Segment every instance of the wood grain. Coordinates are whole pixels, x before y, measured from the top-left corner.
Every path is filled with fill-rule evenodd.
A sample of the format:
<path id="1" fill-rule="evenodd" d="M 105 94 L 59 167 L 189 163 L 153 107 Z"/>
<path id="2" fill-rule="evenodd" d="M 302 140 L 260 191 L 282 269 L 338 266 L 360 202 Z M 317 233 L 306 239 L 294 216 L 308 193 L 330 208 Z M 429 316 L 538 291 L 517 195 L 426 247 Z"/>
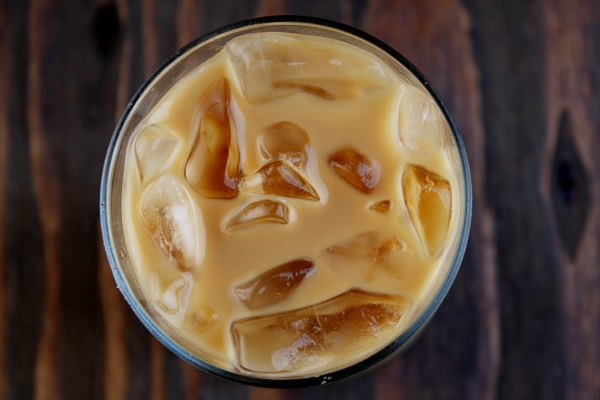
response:
<path id="1" fill-rule="evenodd" d="M 600 282 L 598 244 L 599 210 L 597 204 L 599 194 L 598 177 L 594 172 L 598 169 L 600 121 L 598 117 L 600 72 L 595 66 L 600 59 L 600 39 L 597 34 L 598 21 L 595 17 L 595 5 L 590 2 L 569 5 L 556 1 L 549 1 L 544 6 L 544 36 L 548 39 L 545 47 L 547 70 L 545 76 L 545 85 L 548 100 L 546 118 L 548 141 L 545 148 L 545 166 L 541 181 L 548 208 L 553 213 L 555 252 L 561 263 L 558 273 L 562 284 L 562 299 L 561 310 L 564 322 L 565 368 L 560 371 L 566 382 L 565 395 L 569 398 L 595 398 L 600 392 L 600 384 L 595 373 L 600 367 L 600 346 L 596 339 L 600 330 L 600 296 L 597 289 Z"/>
<path id="2" fill-rule="evenodd" d="M 600 399 L 600 290 L 600 210 L 597 204 L 600 197 L 600 164 L 600 15 L 593 0 L 544 0 L 489 2 L 473 0 L 424 1 L 340 0 L 335 2 L 288 0 L 178 0 L 63 0 L 0 1 L 0 399 L 296 399 Z M 389 43 L 421 69 L 444 98 L 462 134 L 471 164 L 474 202 L 472 231 L 462 268 L 444 304 L 418 340 L 400 356 L 370 373 L 327 386 L 295 390 L 246 387 L 203 373 L 174 356 L 143 328 L 117 289 L 106 258 L 99 228 L 98 193 L 102 164 L 114 126 L 135 90 L 159 64 L 179 47 L 220 26 L 246 18 L 279 14 L 299 14 L 323 17 L 353 25 Z"/>
<path id="3" fill-rule="evenodd" d="M 0 201 L 0 220 L 4 222 L 5 208 L 5 201 L 4 190 L 7 186 L 7 175 L 9 148 L 10 148 L 8 127 L 9 125 L 8 117 L 9 105 L 9 87 L 7 82 L 2 81 L 0 85 Z M 7 16 L 8 11 L 5 3 L 3 1 L 0 5 L 0 77 L 5 77 L 9 75 L 9 31 L 9 22 Z M 0 396 L 7 392 L 6 365 L 5 361 L 6 355 L 4 343 L 6 343 L 7 319 L 7 304 L 5 296 L 0 295 Z M 5 243 L 6 243 L 4 225 L 0 229 L 0 293 L 5 293 L 7 292 Z"/>
<path id="4" fill-rule="evenodd" d="M 3 141 L 8 144 L 8 156 L 5 164 L 2 193 L 3 199 L 2 229 L 3 249 L 2 268 L 5 285 L 2 295 L 6 306 L 4 324 L 4 379 L 6 397 L 12 398 L 23 397 L 33 398 L 35 360 L 39 339 L 42 315 L 39 307 L 40 295 L 43 289 L 43 256 L 40 223 L 36 210 L 32 189 L 31 170 L 29 160 L 29 141 L 27 127 L 27 60 L 28 56 L 27 3 L 22 2 L 5 4 L 5 24 L 6 34 L 2 37 L 9 43 L 3 58 L 8 74 L 2 76 L 2 87 L 6 88 L 8 99 L 5 110 L 8 134 Z"/>
<path id="5" fill-rule="evenodd" d="M 41 27 L 30 33 L 28 80 L 28 100 L 27 117 L 30 142 L 29 148 L 31 162 L 34 196 L 41 223 L 41 231 L 43 243 L 44 280 L 45 286 L 42 292 L 46 295 L 41 299 L 42 313 L 42 327 L 35 369 L 35 398 L 42 400 L 56 398 L 59 392 L 58 357 L 57 353 L 61 318 L 59 298 L 61 282 L 61 259 L 63 236 L 62 195 L 57 168 L 49 146 L 43 109 L 44 95 L 43 68 L 48 52 L 48 46 L 54 35 L 53 26 L 42 23 L 43 16 L 52 13 L 49 2 L 42 0 L 30 2 L 29 17 L 32 25 Z"/>

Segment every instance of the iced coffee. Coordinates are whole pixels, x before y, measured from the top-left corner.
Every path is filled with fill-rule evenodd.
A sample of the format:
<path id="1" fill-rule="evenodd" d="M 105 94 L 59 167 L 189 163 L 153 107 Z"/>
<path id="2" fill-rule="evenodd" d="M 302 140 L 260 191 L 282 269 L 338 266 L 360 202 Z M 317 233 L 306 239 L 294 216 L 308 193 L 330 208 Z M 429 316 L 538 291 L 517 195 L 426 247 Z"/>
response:
<path id="1" fill-rule="evenodd" d="M 450 125 L 435 99 L 409 71 L 392 65 L 366 49 L 323 35 L 260 31 L 232 37 L 214 55 L 181 76 L 134 127 L 124 158 L 121 208 L 124 242 L 135 278 L 150 314 L 160 320 L 159 327 L 181 342 L 186 351 L 224 370 L 257 378 L 282 379 L 324 375 L 364 360 L 386 347 L 414 324 L 435 296 L 456 255 L 457 244 L 464 229 L 465 199 L 464 166 Z"/>

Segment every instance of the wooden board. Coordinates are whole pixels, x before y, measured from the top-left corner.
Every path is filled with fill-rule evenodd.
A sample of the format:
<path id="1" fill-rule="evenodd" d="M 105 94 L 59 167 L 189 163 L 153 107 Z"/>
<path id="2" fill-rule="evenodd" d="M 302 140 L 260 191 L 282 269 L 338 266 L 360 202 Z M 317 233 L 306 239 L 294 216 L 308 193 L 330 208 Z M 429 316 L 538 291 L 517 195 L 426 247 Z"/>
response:
<path id="1" fill-rule="evenodd" d="M 600 178 L 592 173 L 600 169 L 600 15 L 594 1 L 547 0 L 488 2 L 473 0 L 420 1 L 346 0 L 333 1 L 267 0 L 177 1 L 101 0 L 9 0 L 0 2 L 0 398 L 13 399 L 314 399 L 600 399 L 600 225 Z M 409 350 L 374 372 L 329 386 L 294 390 L 259 389 L 229 382 L 200 372 L 176 358 L 145 331 L 117 290 L 104 252 L 99 225 L 99 185 L 104 155 L 118 117 L 138 86 L 170 53 L 196 37 L 231 22 L 258 15 L 301 14 L 332 19 L 360 28 L 388 43 L 415 63 L 439 91 L 454 116 L 467 148 L 472 172 L 474 202 L 472 231 L 463 266 L 449 295 L 427 329 Z"/>

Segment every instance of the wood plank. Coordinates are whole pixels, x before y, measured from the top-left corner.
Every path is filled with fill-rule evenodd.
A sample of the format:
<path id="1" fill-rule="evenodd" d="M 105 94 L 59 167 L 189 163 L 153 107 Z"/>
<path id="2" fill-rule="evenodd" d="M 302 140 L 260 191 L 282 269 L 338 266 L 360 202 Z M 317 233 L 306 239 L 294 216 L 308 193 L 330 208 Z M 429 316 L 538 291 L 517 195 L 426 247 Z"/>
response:
<path id="1" fill-rule="evenodd" d="M 560 272 L 565 267 L 555 253 L 556 246 L 551 234 L 553 230 L 540 188 L 540 171 L 544 170 L 542 146 L 545 142 L 547 129 L 544 109 L 548 95 L 543 77 L 548 66 L 544 64 L 544 37 L 541 2 L 524 3 L 516 1 L 484 7 L 478 2 L 468 1 L 473 17 L 473 32 L 478 63 L 481 69 L 485 125 L 488 142 L 486 153 L 489 168 L 486 177 L 486 194 L 495 215 L 498 276 L 501 293 L 498 304 L 502 331 L 501 342 L 502 346 L 498 398 L 553 398 L 565 398 L 567 383 L 563 372 L 567 366 L 563 318 L 561 311 L 562 282 Z"/>
<path id="2" fill-rule="evenodd" d="M 9 51 L 10 35 L 9 22 L 7 16 L 8 12 L 6 2 L 1 2 L 0 5 L 0 221 L 5 221 L 4 216 L 6 213 L 4 192 L 8 182 L 8 164 L 10 151 L 9 132 L 9 119 L 8 115 L 9 105 L 9 91 L 11 87 L 9 80 L 9 69 L 11 57 Z M 6 242 L 4 225 L 0 225 L 0 398 L 4 398 L 7 390 L 6 369 L 6 353 L 4 345 L 7 333 L 10 328 L 7 323 L 7 310 L 8 304 L 4 295 L 7 291 L 5 243 Z"/>
<path id="3" fill-rule="evenodd" d="M 600 383 L 596 377 L 600 364 L 600 345 L 597 340 L 600 332 L 600 296 L 597 289 L 600 284 L 598 242 L 600 222 L 600 210 L 597 205 L 600 180 L 594 172 L 599 169 L 600 96 L 598 91 L 600 80 L 600 70 L 596 67 L 600 61 L 600 39 L 598 35 L 597 5 L 587 2 L 568 3 L 554 0 L 545 2 L 542 9 L 544 37 L 546 109 L 545 119 L 547 140 L 542 146 L 544 167 L 540 179 L 545 202 L 553 222 L 554 253 L 560 264 L 558 271 L 561 282 L 561 306 L 565 343 L 565 366 L 553 372 L 566 382 L 565 398 L 600 398 Z"/>
<path id="4" fill-rule="evenodd" d="M 42 0 L 30 2 L 29 18 L 32 27 L 40 27 L 30 31 L 30 54 L 28 76 L 28 109 L 27 117 L 30 142 L 30 154 L 36 207 L 40 215 L 44 250 L 43 255 L 45 270 L 45 296 L 40 299 L 43 313 L 42 330 L 36 364 L 35 379 L 35 399 L 47 400 L 59 397 L 59 386 L 58 344 L 61 321 L 60 302 L 62 250 L 63 237 L 62 212 L 62 189 L 56 165 L 49 148 L 44 113 L 44 80 L 43 76 L 45 56 L 48 52 L 48 48 L 55 35 L 52 25 L 42 24 L 42 20 L 50 11 L 48 2 Z"/>
<path id="5" fill-rule="evenodd" d="M 7 308 L 4 315 L 5 330 L 3 336 L 5 371 L 3 395 L 7 398 L 34 397 L 34 373 L 39 339 L 41 332 L 42 309 L 40 305 L 44 288 L 42 232 L 39 217 L 36 211 L 29 158 L 29 140 L 27 126 L 27 69 L 29 53 L 28 42 L 28 5 L 24 2 L 5 3 L 5 20 L 3 40 L 7 57 L 2 57 L 7 73 L 0 78 L 8 96 L 5 105 L 7 135 L 2 141 L 9 144 L 4 151 L 9 151 L 3 174 L 6 180 L 2 188 L 3 203 L 2 226 L 3 235 L 1 267 L 5 286 L 0 294 Z"/>

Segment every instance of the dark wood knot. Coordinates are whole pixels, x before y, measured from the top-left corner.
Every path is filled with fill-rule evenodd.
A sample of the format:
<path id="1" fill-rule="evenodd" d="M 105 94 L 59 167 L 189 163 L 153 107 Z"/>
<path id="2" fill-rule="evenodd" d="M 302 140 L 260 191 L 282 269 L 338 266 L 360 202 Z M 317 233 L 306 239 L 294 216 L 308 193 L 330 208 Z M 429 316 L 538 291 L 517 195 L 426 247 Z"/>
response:
<path id="1" fill-rule="evenodd" d="M 589 176 L 582 161 L 576 145 L 570 113 L 564 109 L 560 116 L 557 139 L 551 165 L 551 199 L 560 237 L 564 247 L 571 259 L 575 258 L 579 244 L 591 206 L 591 196 Z"/>
<path id="2" fill-rule="evenodd" d="M 92 33 L 96 48 L 99 54 L 104 57 L 108 57 L 115 53 L 120 37 L 120 25 L 118 11 L 116 5 L 111 2 L 98 7 L 94 15 L 92 27 Z"/>

